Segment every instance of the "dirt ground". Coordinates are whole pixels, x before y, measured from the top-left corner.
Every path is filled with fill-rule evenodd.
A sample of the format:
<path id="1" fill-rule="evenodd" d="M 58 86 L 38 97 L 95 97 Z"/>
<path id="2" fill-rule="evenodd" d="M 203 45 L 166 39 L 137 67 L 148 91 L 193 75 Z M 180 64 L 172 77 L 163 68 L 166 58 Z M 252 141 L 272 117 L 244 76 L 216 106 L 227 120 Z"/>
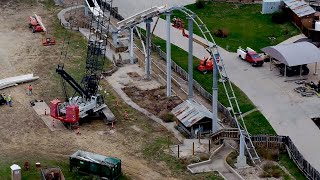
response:
<path id="1" fill-rule="evenodd" d="M 124 92 L 136 103 L 141 107 L 147 110 L 151 113 L 159 117 L 160 118 L 164 115 L 170 112 L 173 108 L 182 103 L 182 101 L 179 97 L 175 96 L 173 96 L 169 98 L 166 97 L 166 90 L 165 88 L 161 88 L 150 90 L 141 90 L 134 86 L 132 87 L 127 87 L 123 88 Z"/>
<path id="2" fill-rule="evenodd" d="M 27 84 L 20 85 L 0 91 L 12 95 L 13 101 L 13 107 L 4 106 L 0 106 L 0 162 L 6 162 L 9 164 L 18 160 L 26 161 L 32 158 L 40 162 L 42 157 L 54 157 L 59 159 L 63 158 L 65 159 L 71 154 L 79 149 L 90 151 L 104 155 L 117 157 L 121 159 L 124 173 L 134 179 L 174 179 L 170 170 L 161 162 L 153 164 L 142 158 L 141 154 L 148 140 L 168 133 L 164 131 L 155 131 L 158 129 L 164 129 L 141 114 L 134 112 L 124 104 L 120 104 L 121 108 L 110 107 L 118 118 L 115 130 L 104 124 L 102 120 L 96 120 L 83 124 L 80 130 L 81 136 L 70 130 L 57 131 L 51 132 L 33 110 L 29 102 L 33 99 L 43 99 L 47 102 L 57 96 L 61 95 L 61 87 L 55 77 L 55 68 L 59 61 L 61 41 L 54 46 L 46 47 L 42 46 L 40 41 L 42 37 L 42 33 L 32 33 L 28 27 L 28 17 L 34 12 L 41 16 L 48 29 L 52 28 L 51 23 L 56 16 L 40 5 L 35 5 L 17 4 L 16 1 L 5 1 L 1 0 L 0 5 L 0 79 L 30 73 L 40 76 L 40 79 L 32 83 L 34 91 L 34 95 L 30 97 L 26 95 L 26 90 Z M 130 112 L 130 116 L 140 117 L 134 120 L 126 121 L 122 118 L 122 109 L 126 109 Z M 153 136 L 149 138 L 149 133 L 155 130 Z M 117 100 L 119 97 L 111 95 L 113 100 Z M 115 92 L 108 90 L 110 94 L 115 94 Z M 111 87 L 104 86 L 106 89 Z M 135 128 L 131 127 L 135 124 Z"/>

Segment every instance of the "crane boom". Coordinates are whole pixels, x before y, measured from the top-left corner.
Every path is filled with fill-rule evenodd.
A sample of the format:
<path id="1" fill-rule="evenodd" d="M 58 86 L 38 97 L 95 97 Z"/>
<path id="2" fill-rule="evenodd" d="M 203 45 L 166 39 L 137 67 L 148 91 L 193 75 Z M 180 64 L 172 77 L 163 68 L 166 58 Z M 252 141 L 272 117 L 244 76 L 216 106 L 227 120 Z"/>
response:
<path id="1" fill-rule="evenodd" d="M 72 88 L 82 96 L 84 96 L 86 98 L 90 98 L 90 95 L 69 75 L 63 68 L 63 66 L 58 65 L 57 69 L 56 67 L 56 72 L 69 84 Z"/>

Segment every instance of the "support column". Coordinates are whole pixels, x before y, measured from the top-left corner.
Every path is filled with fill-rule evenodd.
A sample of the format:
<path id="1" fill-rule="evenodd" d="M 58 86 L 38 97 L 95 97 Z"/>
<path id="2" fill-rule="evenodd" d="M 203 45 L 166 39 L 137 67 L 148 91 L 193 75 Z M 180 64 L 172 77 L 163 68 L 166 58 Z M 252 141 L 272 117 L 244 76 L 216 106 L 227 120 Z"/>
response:
<path id="1" fill-rule="evenodd" d="M 88 15 L 88 6 L 86 2 L 84 2 L 84 9 L 85 17 L 89 16 Z M 63 1 L 64 0 L 62 0 L 62 1 Z"/>
<path id="2" fill-rule="evenodd" d="M 151 59 L 150 61 L 151 52 L 150 48 L 151 44 L 151 22 L 153 22 L 153 21 L 150 17 L 150 19 L 145 20 L 146 26 L 146 54 L 147 52 L 146 57 L 147 55 L 146 61 L 147 59 L 146 66 L 146 79 L 149 80 L 151 79 L 150 71 L 151 67 Z"/>
<path id="3" fill-rule="evenodd" d="M 188 99 L 191 100 L 193 99 L 193 17 L 188 17 L 188 22 L 189 40 L 189 45 L 188 54 L 189 52 L 188 59 Z"/>
<path id="4" fill-rule="evenodd" d="M 133 45 L 133 27 L 131 27 L 130 30 L 130 63 L 133 64 L 134 64 L 134 60 Z"/>
<path id="5" fill-rule="evenodd" d="M 213 74 L 213 78 L 212 95 L 212 133 L 213 133 L 219 130 L 218 123 L 218 74 L 219 70 L 218 69 L 218 65 L 215 57 L 212 53 L 214 62 Z"/>
<path id="6" fill-rule="evenodd" d="M 166 91 L 167 97 L 170 97 L 171 95 L 171 43 L 170 36 L 171 20 L 170 18 L 171 12 L 167 12 L 166 15 L 166 23 L 167 21 L 166 28 L 167 32 L 166 47 L 166 68 L 167 78 L 166 76 L 167 83 L 167 87 Z"/>
<path id="7" fill-rule="evenodd" d="M 112 32 L 112 37 L 113 35 L 112 39 L 113 37 L 113 43 L 115 48 L 119 47 L 118 46 L 118 42 L 117 38 L 118 34 L 117 32 Z"/>
<path id="8" fill-rule="evenodd" d="M 239 156 L 237 157 L 237 161 L 236 166 L 238 169 L 243 168 L 245 168 L 247 166 L 246 161 L 246 156 L 244 154 L 244 142 L 245 144 L 244 140 L 244 136 L 242 135 L 240 135 L 240 141 Z"/>

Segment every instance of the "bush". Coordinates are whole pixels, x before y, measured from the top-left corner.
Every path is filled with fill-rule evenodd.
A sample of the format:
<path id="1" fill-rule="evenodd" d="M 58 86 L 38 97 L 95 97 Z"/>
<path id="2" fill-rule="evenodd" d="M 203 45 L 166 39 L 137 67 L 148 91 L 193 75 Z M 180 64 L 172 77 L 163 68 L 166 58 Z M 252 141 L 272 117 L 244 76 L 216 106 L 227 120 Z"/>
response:
<path id="1" fill-rule="evenodd" d="M 260 175 L 260 177 L 269 177 L 280 178 L 280 177 L 285 175 L 285 174 L 281 168 L 277 165 L 272 163 L 273 162 L 267 162 L 267 163 L 263 165 L 262 170 L 263 168 L 263 172 Z"/>
<path id="2" fill-rule="evenodd" d="M 199 155 L 200 161 L 204 161 L 209 160 L 210 156 L 210 155 L 206 153 L 203 153 Z"/>
<path id="3" fill-rule="evenodd" d="M 288 21 L 289 21 L 289 17 L 283 12 L 279 12 L 272 15 L 272 22 L 278 24 L 283 24 Z"/>
<path id="4" fill-rule="evenodd" d="M 214 34 L 216 37 L 220 37 L 224 38 L 228 36 L 229 34 L 229 30 L 225 29 L 219 29 L 215 31 Z"/>
<path id="5" fill-rule="evenodd" d="M 200 9 L 204 8 L 205 5 L 205 1 L 203 0 L 197 0 L 195 4 L 198 9 Z"/>
<path id="6" fill-rule="evenodd" d="M 177 119 L 175 117 L 172 113 L 166 113 L 161 115 L 161 119 L 165 122 L 173 122 Z"/>

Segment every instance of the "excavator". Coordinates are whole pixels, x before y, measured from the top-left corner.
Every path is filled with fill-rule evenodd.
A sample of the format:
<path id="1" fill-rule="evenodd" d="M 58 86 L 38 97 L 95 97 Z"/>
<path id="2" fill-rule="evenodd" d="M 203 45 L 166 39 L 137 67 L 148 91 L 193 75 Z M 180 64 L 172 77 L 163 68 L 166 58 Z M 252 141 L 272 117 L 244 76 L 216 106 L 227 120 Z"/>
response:
<path id="1" fill-rule="evenodd" d="M 43 32 L 45 33 L 45 37 L 42 40 L 42 44 L 45 46 L 55 45 L 55 41 L 54 37 L 50 36 L 49 35 L 47 30 L 42 21 L 41 17 L 36 14 L 35 14 L 29 17 L 29 28 L 31 28 L 33 33 L 39 32 Z"/>

